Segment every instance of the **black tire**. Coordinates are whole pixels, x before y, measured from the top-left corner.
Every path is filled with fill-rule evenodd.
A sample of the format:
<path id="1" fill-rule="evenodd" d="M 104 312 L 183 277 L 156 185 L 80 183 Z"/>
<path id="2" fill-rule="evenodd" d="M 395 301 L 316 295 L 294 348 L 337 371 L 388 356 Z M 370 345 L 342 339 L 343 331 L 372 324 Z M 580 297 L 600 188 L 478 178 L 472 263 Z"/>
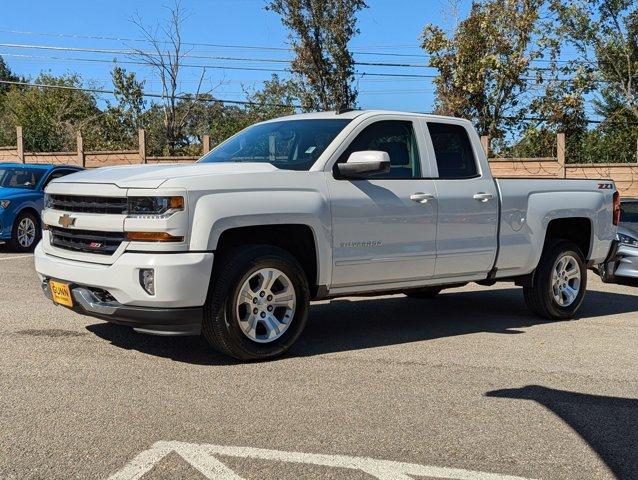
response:
<path id="1" fill-rule="evenodd" d="M 433 299 L 441 292 L 442 288 L 438 287 L 426 287 L 418 290 L 410 290 L 403 293 L 408 297 L 414 299 Z"/>
<path id="2" fill-rule="evenodd" d="M 36 216 L 29 212 L 21 212 L 17 217 L 14 222 L 10 241 L 8 242 L 9 248 L 21 253 L 29 252 L 33 250 L 41 238 L 40 220 Z M 25 219 L 31 222 L 35 229 L 31 243 L 27 245 L 23 245 L 18 238 L 20 225 Z"/>
<path id="3" fill-rule="evenodd" d="M 546 245 L 537 268 L 530 285 L 524 287 L 524 298 L 528 308 L 538 316 L 552 320 L 561 320 L 573 318 L 582 303 L 585 294 L 587 283 L 587 272 L 581 251 L 574 243 L 566 241 L 555 241 Z M 578 293 L 572 303 L 566 306 L 560 305 L 553 295 L 552 276 L 552 271 L 559 258 L 569 254 L 576 260 L 580 273 L 580 283 Z"/>
<path id="4" fill-rule="evenodd" d="M 211 346 L 222 353 L 243 361 L 269 360 L 282 355 L 291 347 L 301 334 L 307 322 L 310 298 L 308 281 L 302 268 L 296 259 L 286 251 L 277 247 L 262 245 L 248 245 L 239 247 L 221 255 L 219 266 L 214 269 L 202 326 L 202 334 Z M 249 338 L 241 329 L 237 312 L 237 298 L 243 284 L 256 272 L 264 268 L 274 268 L 284 273 L 290 280 L 296 296 L 295 312 L 291 321 L 282 336 L 268 343 L 259 343 Z"/>

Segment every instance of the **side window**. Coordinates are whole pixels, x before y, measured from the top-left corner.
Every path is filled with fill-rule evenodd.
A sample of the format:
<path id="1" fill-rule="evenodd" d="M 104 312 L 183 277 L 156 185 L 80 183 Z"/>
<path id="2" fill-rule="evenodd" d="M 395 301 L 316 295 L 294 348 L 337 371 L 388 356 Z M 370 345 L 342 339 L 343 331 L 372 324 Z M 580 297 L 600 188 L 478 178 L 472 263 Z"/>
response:
<path id="1" fill-rule="evenodd" d="M 417 144 L 413 128 L 412 121 L 380 121 L 370 125 L 359 133 L 339 159 L 338 163 L 346 162 L 349 157 L 353 152 L 370 150 L 383 151 L 387 152 L 390 158 L 391 167 L 389 172 L 370 175 L 371 179 L 408 179 L 421 177 L 421 167 Z"/>
<path id="2" fill-rule="evenodd" d="M 470 178 L 478 176 L 478 170 L 469 137 L 465 128 L 460 125 L 441 123 L 427 122 L 428 128 L 433 145 L 440 179 L 457 179 Z"/>
<path id="3" fill-rule="evenodd" d="M 60 170 L 56 170 L 50 174 L 48 178 L 46 180 L 42 188 L 46 188 L 51 181 L 55 179 L 63 177 L 72 173 L 76 173 L 76 171 L 74 170 L 68 170 L 62 169 Z"/>

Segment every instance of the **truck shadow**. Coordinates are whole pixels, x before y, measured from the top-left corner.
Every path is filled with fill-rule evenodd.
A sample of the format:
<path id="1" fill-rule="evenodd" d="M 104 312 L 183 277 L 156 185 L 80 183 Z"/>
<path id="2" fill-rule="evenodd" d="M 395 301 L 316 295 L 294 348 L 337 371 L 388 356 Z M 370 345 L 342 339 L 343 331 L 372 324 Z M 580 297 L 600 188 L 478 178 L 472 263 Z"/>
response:
<path id="1" fill-rule="evenodd" d="M 638 479 L 638 399 L 592 395 L 553 389 L 535 385 L 529 385 L 521 388 L 497 390 L 486 393 L 486 397 L 529 400 L 536 402 L 554 413 L 584 439 L 613 473 L 617 479 Z"/>
<path id="2" fill-rule="evenodd" d="M 291 350 L 289 356 L 300 357 L 393 345 L 475 333 L 522 334 L 524 328 L 550 322 L 532 315 L 525 307 L 520 287 L 478 291 L 461 291 L 443 292 L 438 298 L 430 300 L 413 300 L 402 295 L 373 299 L 340 299 L 313 304 L 305 332 Z M 232 364 L 237 363 L 212 351 L 201 337 L 159 337 L 136 333 L 131 328 L 105 323 L 87 326 L 89 331 L 121 348 L 134 350 L 187 363 L 210 365 Z M 607 292 L 589 291 L 580 312 L 580 318 L 617 314 L 638 311 L 638 296 Z"/>

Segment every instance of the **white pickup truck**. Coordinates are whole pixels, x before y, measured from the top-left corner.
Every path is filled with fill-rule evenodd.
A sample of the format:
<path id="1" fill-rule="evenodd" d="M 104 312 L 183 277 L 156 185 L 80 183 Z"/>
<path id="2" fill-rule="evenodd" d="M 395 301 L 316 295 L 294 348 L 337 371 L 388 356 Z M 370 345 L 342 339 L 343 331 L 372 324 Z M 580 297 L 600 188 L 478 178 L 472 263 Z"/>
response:
<path id="1" fill-rule="evenodd" d="M 297 115 L 253 125 L 218 146 L 196 164 L 110 167 L 81 172 L 53 181 L 47 189 L 42 241 L 35 250 L 35 263 L 45 294 L 58 304 L 87 315 L 130 326 L 141 332 L 169 335 L 201 333 L 215 349 L 241 360 L 269 359 L 288 350 L 304 329 L 311 300 L 371 293 L 403 293 L 412 298 L 431 298 L 443 289 L 473 282 L 511 281 L 523 287 L 525 302 L 534 313 L 553 320 L 574 317 L 586 290 L 587 268 L 605 261 L 615 236 L 620 202 L 613 182 L 606 180 L 494 179 L 476 133 L 468 121 L 437 116 L 381 111 L 347 111 Z"/>

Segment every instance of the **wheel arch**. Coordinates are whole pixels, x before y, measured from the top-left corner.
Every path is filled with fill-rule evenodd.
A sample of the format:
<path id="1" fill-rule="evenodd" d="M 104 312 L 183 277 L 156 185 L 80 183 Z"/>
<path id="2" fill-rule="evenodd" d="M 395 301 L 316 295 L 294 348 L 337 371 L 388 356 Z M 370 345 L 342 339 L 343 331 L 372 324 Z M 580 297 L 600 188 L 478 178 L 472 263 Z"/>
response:
<path id="1" fill-rule="evenodd" d="M 585 260 L 589 259 L 593 241 L 592 234 L 593 228 L 591 219 L 587 217 L 568 217 L 564 218 L 556 218 L 549 221 L 546 228 L 544 247 L 554 240 L 566 240 L 576 244 L 579 248 Z"/>
<path id="2" fill-rule="evenodd" d="M 272 224 L 250 225 L 227 228 L 218 233 L 214 246 L 216 255 L 223 255 L 223 252 L 238 246 L 259 244 L 275 246 L 283 249 L 295 257 L 302 267 L 311 287 L 312 295 L 316 294 L 319 285 L 323 285 L 322 281 L 324 274 L 319 260 L 320 256 L 316 233 L 311 225 L 300 223 Z"/>
<path id="3" fill-rule="evenodd" d="M 32 214 L 35 218 L 37 223 L 36 227 L 41 227 L 42 221 L 39 213 L 34 205 L 30 204 L 25 204 L 27 205 L 23 205 L 15 212 L 13 222 L 14 226 L 18 218 L 24 213 L 28 213 Z"/>

